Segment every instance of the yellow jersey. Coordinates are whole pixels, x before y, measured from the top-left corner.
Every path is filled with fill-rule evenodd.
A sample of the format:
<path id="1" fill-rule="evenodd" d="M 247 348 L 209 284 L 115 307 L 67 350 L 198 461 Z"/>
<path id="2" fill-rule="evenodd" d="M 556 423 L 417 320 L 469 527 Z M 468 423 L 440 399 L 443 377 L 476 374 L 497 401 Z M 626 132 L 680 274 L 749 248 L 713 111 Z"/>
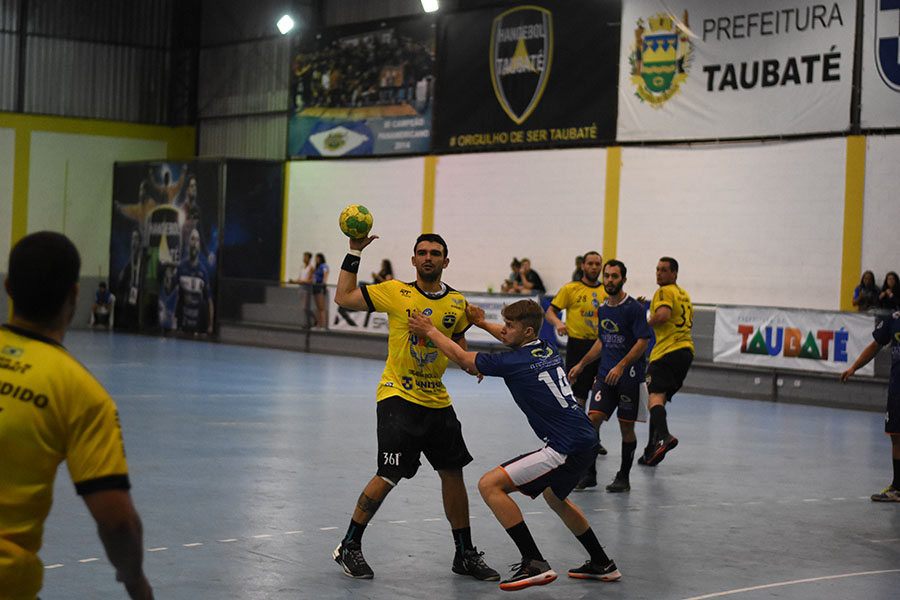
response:
<path id="1" fill-rule="evenodd" d="M 689 348 L 693 354 L 694 350 L 691 334 L 693 315 L 693 307 L 689 295 L 681 288 L 674 284 L 659 287 L 652 299 L 650 307 L 650 316 L 654 315 L 659 307 L 666 306 L 670 308 L 671 315 L 668 321 L 654 327 L 655 341 L 650 357 L 651 362 L 670 352 L 683 348 Z"/>
<path id="2" fill-rule="evenodd" d="M 598 310 L 608 296 L 599 281 L 594 287 L 586 284 L 581 280 L 566 283 L 554 298 L 551 304 L 560 311 L 566 310 L 565 324 L 568 330 L 568 336 L 572 338 L 593 340 L 598 338 Z"/>
<path id="3" fill-rule="evenodd" d="M 44 569 L 37 555 L 41 545 L 43 525 L 51 507 L 54 481 L 59 463 L 65 460 L 78 494 L 84 494 L 111 489 L 130 489 L 124 447 L 116 406 L 99 382 L 58 343 L 32 332 L 5 325 L 0 327 L 0 596 L 6 600 L 35 599 L 41 587 Z"/>
<path id="4" fill-rule="evenodd" d="M 441 379 L 449 360 L 427 337 L 421 338 L 412 333 L 408 326 L 408 316 L 415 311 L 428 315 L 439 331 L 453 339 L 461 338 L 470 325 L 465 313 L 467 305 L 465 298 L 452 288 L 446 287 L 436 296 L 427 295 L 414 283 L 405 283 L 396 279 L 376 284 L 360 286 L 371 311 L 387 313 L 389 322 L 389 341 L 388 356 L 376 396 L 378 401 L 391 396 L 400 396 L 409 401 L 431 408 L 442 408 L 450 406 L 450 397 Z"/>

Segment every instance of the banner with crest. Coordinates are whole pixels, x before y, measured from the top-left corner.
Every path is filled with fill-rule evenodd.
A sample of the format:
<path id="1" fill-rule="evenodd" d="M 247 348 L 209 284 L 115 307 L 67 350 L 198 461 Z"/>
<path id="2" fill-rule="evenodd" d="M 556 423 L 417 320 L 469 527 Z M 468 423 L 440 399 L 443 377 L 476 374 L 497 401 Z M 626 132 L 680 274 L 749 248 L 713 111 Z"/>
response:
<path id="1" fill-rule="evenodd" d="M 900 0 L 865 0 L 863 38 L 861 118 L 861 125 L 865 128 L 893 128 L 900 127 Z"/>
<path id="2" fill-rule="evenodd" d="M 663 2 L 659 0 L 631 0 L 623 5 L 619 66 L 619 88 L 617 137 L 620 141 L 714 139 L 845 131 L 849 129 L 856 15 L 856 0 L 819 1 L 809 0 L 789 5 L 779 0 L 758 0 L 750 4 L 741 0 Z"/>
<path id="3" fill-rule="evenodd" d="M 594 145 L 612 142 L 615 137 L 616 69 L 615 58 L 618 46 L 620 2 L 569 2 L 565 0 L 547 0 L 526 4 L 448 14 L 440 20 L 438 30 L 437 78 L 440 84 L 436 101 L 434 148 L 440 152 L 476 151 Z"/>

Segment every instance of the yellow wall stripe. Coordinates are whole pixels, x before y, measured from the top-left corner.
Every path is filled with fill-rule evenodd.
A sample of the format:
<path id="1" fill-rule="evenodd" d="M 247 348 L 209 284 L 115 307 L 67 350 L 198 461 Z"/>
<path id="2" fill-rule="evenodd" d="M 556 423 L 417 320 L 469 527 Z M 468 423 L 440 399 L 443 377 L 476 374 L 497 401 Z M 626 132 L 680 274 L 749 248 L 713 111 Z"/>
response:
<path id="1" fill-rule="evenodd" d="M 28 210 L 28 192 L 29 184 L 31 131 L 27 129 L 16 129 L 15 134 L 14 158 L 15 162 L 14 168 L 11 233 L 11 247 L 27 234 Z"/>
<path id="2" fill-rule="evenodd" d="M 289 279 L 286 274 L 286 255 L 288 228 L 289 205 L 290 191 L 290 167 L 292 163 L 289 161 L 284 162 L 283 181 L 283 217 L 282 240 L 281 262 L 280 271 L 280 279 L 283 283 Z"/>
<path id="3" fill-rule="evenodd" d="M 422 233 L 434 233 L 434 211 L 435 199 L 436 177 L 436 168 L 438 160 L 438 156 L 425 156 L 423 196 L 422 217 Z"/>
<path id="4" fill-rule="evenodd" d="M 604 262 L 611 259 L 616 258 L 620 185 L 620 179 L 622 162 L 621 157 L 622 147 L 607 147 L 606 152 L 606 185 L 604 209 L 604 224 L 602 254 Z"/>
<path id="5" fill-rule="evenodd" d="M 853 292 L 861 276 L 864 192 L 865 176 L 866 140 L 865 136 L 848 136 L 847 141 L 843 238 L 840 295 L 840 310 L 854 310 L 852 303 Z"/>

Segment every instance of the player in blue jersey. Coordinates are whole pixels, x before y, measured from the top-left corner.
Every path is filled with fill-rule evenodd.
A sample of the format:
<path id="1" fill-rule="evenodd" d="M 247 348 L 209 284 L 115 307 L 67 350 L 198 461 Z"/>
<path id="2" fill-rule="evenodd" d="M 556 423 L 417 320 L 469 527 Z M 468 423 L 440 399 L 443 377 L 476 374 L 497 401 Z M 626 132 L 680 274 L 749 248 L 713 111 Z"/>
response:
<path id="1" fill-rule="evenodd" d="M 630 490 L 630 473 L 637 444 L 634 429 L 635 421 L 645 422 L 647 418 L 647 389 L 645 381 L 646 363 L 644 356 L 651 334 L 642 304 L 624 292 L 627 268 L 620 260 L 609 260 L 603 267 L 603 284 L 608 297 L 598 310 L 599 337 L 590 350 L 568 373 L 570 381 L 578 377 L 583 369 L 599 356 L 600 362 L 588 406 L 590 419 L 596 429 L 618 409 L 618 417 L 622 438 L 622 451 L 621 466 L 613 481 L 605 488 L 610 492 L 626 492 Z M 579 483 L 579 489 L 596 485 L 596 467 L 592 465 Z"/>
<path id="2" fill-rule="evenodd" d="M 900 310 L 883 319 L 879 320 L 873 332 L 874 341 L 865 348 L 852 366 L 841 374 L 840 379 L 844 383 L 858 370 L 874 358 L 883 346 L 891 344 L 891 366 L 885 422 L 885 432 L 891 437 L 892 447 L 893 479 L 891 484 L 881 492 L 872 495 L 870 500 L 882 502 L 900 502 Z"/>
<path id="3" fill-rule="evenodd" d="M 572 394 L 557 346 L 537 337 L 543 321 L 543 312 L 539 304 L 531 300 L 521 300 L 503 308 L 504 324 L 486 322 L 483 309 L 469 305 L 466 316 L 473 324 L 486 330 L 512 350 L 508 353 L 492 354 L 465 351 L 438 330 L 429 318 L 414 312 L 409 319 L 410 331 L 419 336 L 426 336 L 449 358 L 471 373 L 503 377 L 516 403 L 525 414 L 532 429 L 546 444 L 543 448 L 517 457 L 486 473 L 479 482 L 479 492 L 517 546 L 522 556 L 521 562 L 513 567 L 512 577 L 500 583 L 501 590 L 512 591 L 552 582 L 557 577 L 538 549 L 518 507 L 509 494 L 516 490 L 533 498 L 541 494 L 591 556 L 583 565 L 568 572 L 570 577 L 608 581 L 618 580 L 621 576 L 615 564 L 605 553 L 583 513 L 567 496 L 574 488 L 582 472 L 597 457 L 598 445 L 595 431 Z"/>
<path id="4" fill-rule="evenodd" d="M 206 268 L 199 259 L 200 237 L 198 230 L 194 229 L 190 232 L 189 243 L 189 255 L 180 264 L 177 271 L 177 276 L 179 288 L 177 313 L 178 325 L 182 331 L 196 335 L 203 332 L 212 333 L 213 329 L 213 305 L 210 287 L 210 279 Z"/>

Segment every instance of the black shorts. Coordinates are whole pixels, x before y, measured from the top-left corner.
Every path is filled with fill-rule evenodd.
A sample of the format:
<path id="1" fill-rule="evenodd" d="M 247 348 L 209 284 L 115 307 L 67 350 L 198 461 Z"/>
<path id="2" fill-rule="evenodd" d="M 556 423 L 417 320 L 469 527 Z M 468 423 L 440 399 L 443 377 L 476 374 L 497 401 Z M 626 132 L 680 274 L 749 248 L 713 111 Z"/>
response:
<path id="1" fill-rule="evenodd" d="M 326 285 L 321 283 L 316 283 L 312 285 L 312 291 L 313 295 L 324 295 L 326 292 Z"/>
<path id="2" fill-rule="evenodd" d="M 575 381 L 572 385 L 573 395 L 578 399 L 585 400 L 589 397 L 593 382 L 599 368 L 600 358 L 585 366 Z M 596 340 L 590 339 L 569 338 L 567 342 L 565 363 L 567 372 L 584 357 L 594 344 Z"/>
<path id="3" fill-rule="evenodd" d="M 900 435 L 900 394 L 891 389 L 889 392 L 885 416 L 885 433 L 892 435 Z"/>
<path id="4" fill-rule="evenodd" d="M 473 460 L 463 439 L 460 423 L 452 406 L 438 409 L 430 408 L 408 401 L 397 395 L 379 401 L 377 405 L 378 475 L 396 483 L 401 478 L 413 478 L 420 465 L 420 453 L 424 455 L 435 470 L 453 470 L 462 468 Z"/>
<path id="5" fill-rule="evenodd" d="M 680 389 L 687 374 L 693 359 L 693 352 L 688 348 L 682 348 L 668 353 L 649 363 L 646 378 L 649 394 L 662 393 L 666 395 L 666 401 L 670 401 L 675 393 Z"/>

